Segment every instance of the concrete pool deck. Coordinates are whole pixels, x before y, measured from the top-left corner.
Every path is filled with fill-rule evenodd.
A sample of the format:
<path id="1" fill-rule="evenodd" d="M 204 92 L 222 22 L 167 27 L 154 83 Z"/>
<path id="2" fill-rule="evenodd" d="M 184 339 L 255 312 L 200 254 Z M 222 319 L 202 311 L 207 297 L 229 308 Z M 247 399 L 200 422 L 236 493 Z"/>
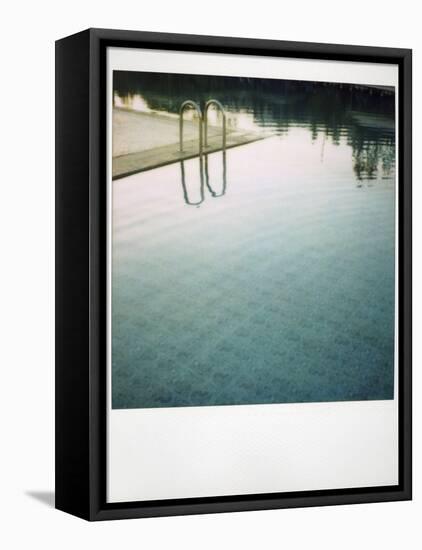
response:
<path id="1" fill-rule="evenodd" d="M 133 174 L 199 156 L 198 122 L 194 121 L 184 120 L 184 151 L 180 152 L 179 139 L 179 117 L 159 114 L 138 112 L 120 108 L 113 108 L 113 148 L 112 179 L 118 179 Z M 261 140 L 274 134 L 268 132 L 256 132 L 229 129 L 227 133 L 226 149 Z M 212 153 L 222 150 L 222 131 L 219 127 L 208 125 L 208 147 L 204 148 L 204 153 Z"/>

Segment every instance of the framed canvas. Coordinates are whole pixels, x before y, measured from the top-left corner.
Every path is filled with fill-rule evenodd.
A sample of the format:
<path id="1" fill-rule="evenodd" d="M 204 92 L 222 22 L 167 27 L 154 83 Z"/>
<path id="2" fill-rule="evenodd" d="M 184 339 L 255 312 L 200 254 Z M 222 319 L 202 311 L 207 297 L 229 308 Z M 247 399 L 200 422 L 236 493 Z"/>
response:
<path id="1" fill-rule="evenodd" d="M 56 508 L 92 520 L 402 500 L 411 499 L 411 50 L 91 29 L 56 42 Z"/>

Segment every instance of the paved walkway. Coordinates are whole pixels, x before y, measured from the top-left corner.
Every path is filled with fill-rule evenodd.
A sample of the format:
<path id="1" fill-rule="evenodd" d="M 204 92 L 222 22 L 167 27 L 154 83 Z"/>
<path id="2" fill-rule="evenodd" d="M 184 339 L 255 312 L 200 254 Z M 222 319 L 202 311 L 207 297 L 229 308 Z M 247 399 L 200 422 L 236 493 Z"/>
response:
<path id="1" fill-rule="evenodd" d="M 136 112 L 118 108 L 113 109 L 113 161 L 112 178 L 117 179 L 132 174 L 198 156 L 199 149 L 198 126 L 197 121 L 184 120 L 184 151 L 180 152 L 179 139 L 179 120 L 178 116 Z M 269 133 L 260 132 L 232 131 L 228 130 L 226 148 L 234 147 L 268 137 Z M 205 154 L 222 150 L 222 128 L 208 125 L 208 147 L 204 150 Z"/>

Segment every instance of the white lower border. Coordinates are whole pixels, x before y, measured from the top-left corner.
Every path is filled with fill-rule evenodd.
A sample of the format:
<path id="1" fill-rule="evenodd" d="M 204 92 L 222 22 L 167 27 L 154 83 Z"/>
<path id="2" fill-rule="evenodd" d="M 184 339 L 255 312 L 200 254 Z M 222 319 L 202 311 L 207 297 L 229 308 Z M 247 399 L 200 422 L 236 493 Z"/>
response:
<path id="1" fill-rule="evenodd" d="M 108 217 L 108 340 L 107 380 L 108 384 L 107 411 L 107 502 L 114 502 L 328 489 L 396 485 L 398 481 L 398 443 L 397 352 L 395 364 L 395 400 L 385 401 L 176 408 L 111 410 L 111 264 L 112 192 L 111 169 L 112 94 L 112 70 L 121 70 L 242 76 L 355 83 L 394 86 L 398 89 L 398 67 L 393 65 L 303 60 L 117 48 L 109 48 L 107 53 Z M 397 204 L 396 200 L 396 313 L 397 309 Z M 396 92 L 396 116 L 399 97 Z M 396 351 L 397 347 L 397 319 L 396 315 Z M 396 144 L 398 126 L 396 117 Z"/>

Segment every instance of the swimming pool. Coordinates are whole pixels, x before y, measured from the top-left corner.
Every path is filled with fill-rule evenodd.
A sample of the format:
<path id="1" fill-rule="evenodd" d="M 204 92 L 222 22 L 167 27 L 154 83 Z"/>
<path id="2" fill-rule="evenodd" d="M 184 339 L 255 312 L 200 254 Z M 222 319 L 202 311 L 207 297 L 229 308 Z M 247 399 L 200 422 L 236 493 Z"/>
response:
<path id="1" fill-rule="evenodd" d="M 230 150 L 209 155 L 207 160 L 209 181 L 200 177 L 200 162 L 198 158 L 137 174 L 113 182 L 112 239 L 112 398 L 113 408 L 132 408 L 393 399 L 394 382 L 394 282 L 395 202 L 394 166 L 377 157 L 369 169 L 370 155 L 386 148 L 389 158 L 394 157 L 394 143 L 377 133 L 362 145 L 360 172 L 349 130 L 341 128 L 335 140 L 323 130 L 312 133 L 301 124 L 290 125 L 288 132 Z"/>

